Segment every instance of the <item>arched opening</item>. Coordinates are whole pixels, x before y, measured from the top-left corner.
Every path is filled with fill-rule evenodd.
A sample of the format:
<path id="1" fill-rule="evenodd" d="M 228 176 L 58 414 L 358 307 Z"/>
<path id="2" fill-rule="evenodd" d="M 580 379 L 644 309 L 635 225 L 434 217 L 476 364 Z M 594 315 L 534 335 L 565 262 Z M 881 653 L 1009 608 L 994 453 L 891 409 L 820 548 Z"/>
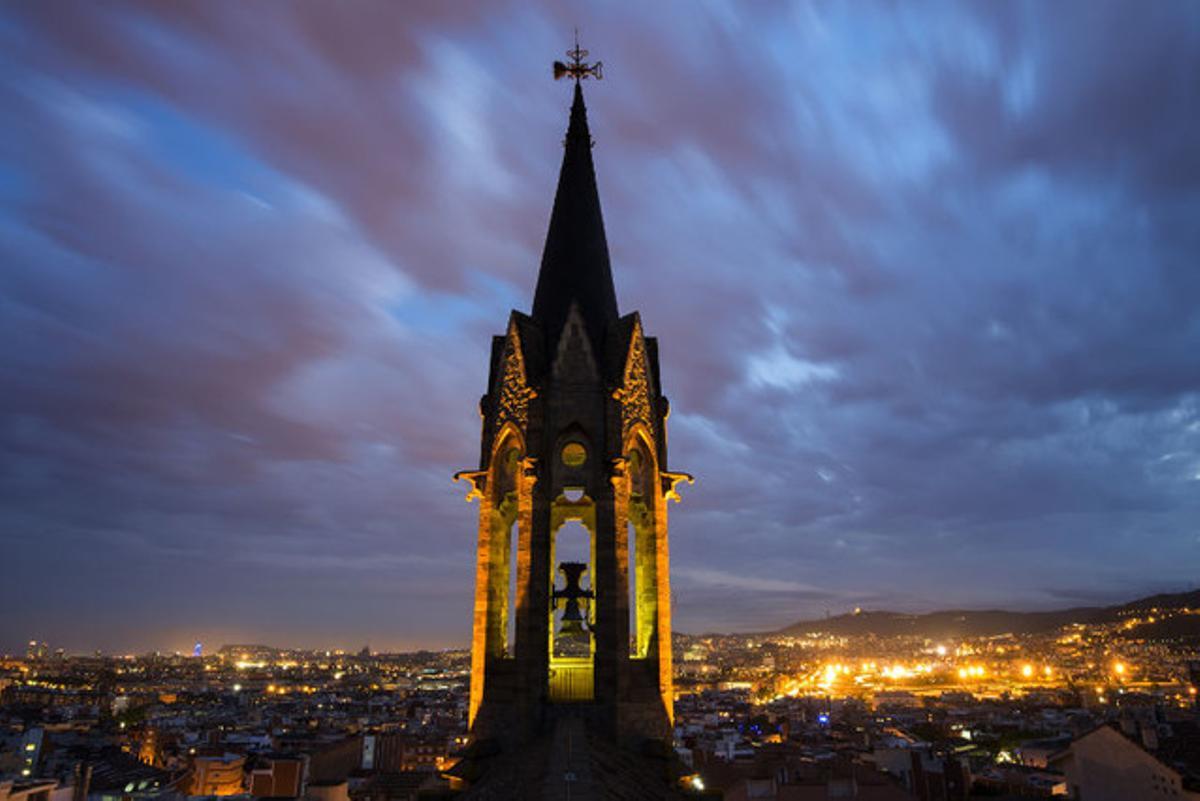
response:
<path id="1" fill-rule="evenodd" d="M 489 596 L 488 653 L 493 656 L 510 657 L 515 656 L 516 582 L 516 557 L 518 534 L 518 486 L 521 451 L 515 437 L 509 435 L 495 451 L 491 486 L 492 500 L 491 539 L 489 544 L 488 579 Z"/>
<path id="2" fill-rule="evenodd" d="M 553 658 L 586 658 L 591 656 L 593 638 L 591 629 L 593 604 L 591 596 L 592 572 L 591 535 L 579 520 L 569 520 L 555 533 L 554 621 L 552 654 Z"/>
<path id="3" fill-rule="evenodd" d="M 650 655 L 657 633 L 658 593 L 657 558 L 657 535 L 654 516 L 656 472 L 653 461 L 643 442 L 639 438 L 627 453 L 627 474 L 629 482 L 629 502 L 628 506 L 629 534 L 631 613 L 630 632 L 632 644 L 631 658 L 645 658 Z"/>
<path id="4" fill-rule="evenodd" d="M 551 569 L 547 590 L 550 596 L 549 643 L 550 670 L 549 697 L 552 702 L 591 701 L 594 696 L 594 644 L 595 598 L 593 594 L 595 562 L 595 503 L 585 494 L 571 500 L 564 491 L 552 504 Z"/>

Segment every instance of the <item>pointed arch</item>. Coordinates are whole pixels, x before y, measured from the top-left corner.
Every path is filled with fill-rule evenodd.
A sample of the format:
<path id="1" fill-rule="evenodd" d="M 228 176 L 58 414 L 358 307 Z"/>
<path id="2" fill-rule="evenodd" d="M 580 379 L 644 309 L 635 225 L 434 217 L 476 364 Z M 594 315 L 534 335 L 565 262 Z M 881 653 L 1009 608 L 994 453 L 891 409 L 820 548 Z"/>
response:
<path id="1" fill-rule="evenodd" d="M 487 566 L 488 622 L 488 652 L 491 657 L 515 657 L 515 626 L 517 593 L 516 578 L 516 560 L 519 537 L 519 501 L 522 477 L 522 464 L 525 452 L 524 438 L 519 427 L 510 421 L 503 423 L 495 438 L 489 463 L 487 491 L 490 502 Z"/>
<path id="2" fill-rule="evenodd" d="M 513 420 L 508 420 L 502 423 L 493 440 L 491 456 L 493 460 L 503 446 L 515 441 L 515 446 L 523 456 L 526 450 L 524 434 L 521 428 Z"/>
<path id="3" fill-rule="evenodd" d="M 628 574 L 629 580 L 631 658 L 644 659 L 653 654 L 658 634 L 659 571 L 657 510 L 659 485 L 657 456 L 652 434 L 645 424 L 638 422 L 631 426 L 625 438 L 624 449 L 628 531 Z"/>
<path id="4" fill-rule="evenodd" d="M 596 641 L 594 634 L 596 604 L 592 586 L 596 572 L 596 503 L 591 496 L 569 497 L 565 491 L 556 497 L 551 505 L 549 544 L 551 572 L 548 589 L 552 599 L 548 617 L 549 697 L 555 701 L 591 701 L 594 696 L 594 665 Z M 581 606 L 576 602 L 573 606 L 575 611 L 583 614 L 583 621 L 569 622 L 567 597 L 572 586 L 588 598 Z M 568 566 L 574 564 L 578 581 L 572 585 Z M 561 588 L 556 585 L 561 578 L 564 582 Z"/>
<path id="5" fill-rule="evenodd" d="M 577 303 L 572 301 L 557 345 L 551 367 L 551 372 L 557 380 L 569 383 L 595 381 L 599 375 L 597 363 L 586 325 Z"/>
<path id="6" fill-rule="evenodd" d="M 627 436 L 623 450 L 623 455 L 626 461 L 626 473 L 631 501 L 643 503 L 652 514 L 656 507 L 656 494 L 659 488 L 660 467 L 652 433 L 646 425 L 635 424 Z"/>

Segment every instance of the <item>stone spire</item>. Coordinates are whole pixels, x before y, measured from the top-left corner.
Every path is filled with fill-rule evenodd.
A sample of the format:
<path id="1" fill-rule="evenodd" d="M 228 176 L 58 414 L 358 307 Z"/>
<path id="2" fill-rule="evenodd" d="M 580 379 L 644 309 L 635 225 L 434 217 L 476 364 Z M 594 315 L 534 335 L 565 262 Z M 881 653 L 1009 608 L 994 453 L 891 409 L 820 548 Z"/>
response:
<path id="1" fill-rule="evenodd" d="M 577 304 L 596 352 L 601 352 L 606 328 L 619 317 L 591 151 L 592 146 L 581 86 L 577 79 L 560 175 L 533 303 L 532 317 L 542 325 L 550 353 L 555 349 L 572 303 Z"/>
<path id="2" fill-rule="evenodd" d="M 570 770 L 556 755 L 566 742 L 575 742 L 580 765 L 592 765 L 591 781 L 575 785 L 582 798 L 619 785 L 629 798 L 674 798 L 665 761 L 645 754 L 669 754 L 673 728 L 673 686 L 667 501 L 678 500 L 674 487 L 689 476 L 668 471 L 666 425 L 669 406 L 660 389 L 657 339 L 645 336 L 638 312 L 619 317 L 591 152 L 591 141 L 580 83 L 602 71 L 576 43 L 567 63 L 555 62 L 554 75 L 576 80 L 561 170 L 531 315 L 512 311 L 504 334 L 493 338 L 488 389 L 478 404 L 482 418 L 479 468 L 455 474 L 471 483 L 468 498 L 479 502 L 468 725 L 475 749 L 455 769 L 473 785 L 466 798 L 558 798 L 564 791 L 556 780 L 540 788 L 538 776 L 561 777 Z"/>

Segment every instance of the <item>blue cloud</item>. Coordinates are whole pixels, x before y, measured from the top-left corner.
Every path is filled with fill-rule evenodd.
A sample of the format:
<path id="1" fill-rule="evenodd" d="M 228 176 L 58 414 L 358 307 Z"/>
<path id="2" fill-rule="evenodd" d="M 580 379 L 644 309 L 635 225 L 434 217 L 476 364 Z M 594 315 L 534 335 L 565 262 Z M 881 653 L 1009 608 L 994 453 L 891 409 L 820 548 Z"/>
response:
<path id="1" fill-rule="evenodd" d="M 599 180 L 622 309 L 637 309 L 661 343 L 665 389 L 672 398 L 672 461 L 701 478 L 672 512 L 677 624 L 684 629 L 762 628 L 858 604 L 912 609 L 972 605 L 1053 606 L 1099 584 L 1098 601 L 1194 583 L 1200 519 L 1200 271 L 1200 152 L 1194 76 L 1200 73 L 1200 13 L 1185 1 L 1141 9 L 1095 2 L 1042 6 L 727 6 L 562 8 L 365 5 L 354 16 L 329 6 L 178 4 L 7 5 L 0 18 L 0 331 L 9 345 L 0 356 L 0 540 L 15 569 L 0 604 L 23 611 L 0 625 L 0 650 L 43 636 L 75 648 L 164 646 L 275 636 L 296 644 L 388 647 L 466 642 L 475 515 L 448 475 L 474 462 L 489 343 L 512 308 L 528 308 L 550 208 L 568 97 L 547 70 L 577 23 L 609 77 L 587 87 Z M 50 573 L 67 588 L 46 598 L 35 583 Z"/>

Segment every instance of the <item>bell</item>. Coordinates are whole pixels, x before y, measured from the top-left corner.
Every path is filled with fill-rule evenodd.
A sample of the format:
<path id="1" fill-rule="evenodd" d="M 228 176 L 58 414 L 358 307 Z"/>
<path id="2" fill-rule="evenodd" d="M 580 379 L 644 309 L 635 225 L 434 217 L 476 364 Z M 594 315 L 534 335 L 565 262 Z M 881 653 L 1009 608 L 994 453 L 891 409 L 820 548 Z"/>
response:
<path id="1" fill-rule="evenodd" d="M 591 646 L 591 635 L 586 626 L 586 605 L 594 596 L 592 590 L 586 590 L 581 587 L 582 574 L 588 569 L 587 564 L 579 562 L 564 562 L 559 565 L 559 570 L 564 576 L 564 586 L 560 589 L 554 588 L 552 594 L 552 606 L 562 605 L 562 614 L 558 630 L 554 637 L 554 657 L 587 657 Z"/>
<path id="2" fill-rule="evenodd" d="M 563 603 L 563 613 L 561 621 L 560 635 L 568 637 L 584 637 L 588 636 L 584 623 L 586 619 L 582 606 L 593 597 L 592 591 L 582 589 L 581 584 L 582 575 L 587 569 L 586 563 L 565 562 L 560 564 L 559 569 L 564 577 L 564 586 L 561 590 L 556 588 L 552 594 L 552 601 L 555 605 Z"/>
<path id="3" fill-rule="evenodd" d="M 590 597 L 591 593 L 582 589 L 581 584 L 582 574 L 587 571 L 588 567 L 586 563 L 576 562 L 564 562 L 559 564 L 559 571 L 563 574 L 565 587 L 561 590 L 555 590 L 554 595 L 559 598 L 567 598 Z"/>
<path id="4" fill-rule="evenodd" d="M 562 619 L 564 623 L 571 621 L 577 622 L 584 620 L 579 604 L 578 600 L 574 599 L 569 599 L 565 604 Z"/>
<path id="5" fill-rule="evenodd" d="M 564 616 L 557 636 L 560 641 L 570 641 L 589 642 L 590 635 L 581 619 L 569 619 Z"/>

